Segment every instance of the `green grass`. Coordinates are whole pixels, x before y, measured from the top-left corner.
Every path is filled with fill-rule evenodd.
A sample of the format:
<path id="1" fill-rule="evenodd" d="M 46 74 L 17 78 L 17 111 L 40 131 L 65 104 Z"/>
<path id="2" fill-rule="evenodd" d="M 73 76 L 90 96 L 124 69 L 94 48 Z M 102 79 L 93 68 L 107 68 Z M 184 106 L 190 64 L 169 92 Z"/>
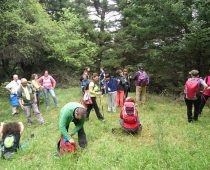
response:
<path id="1" fill-rule="evenodd" d="M 56 91 L 60 105 L 59 109 L 54 109 L 52 101 L 50 111 L 46 111 L 44 105 L 40 107 L 46 121 L 46 125 L 40 126 L 33 115 L 33 125 L 29 128 L 26 127 L 23 135 L 21 139 L 22 143 L 26 141 L 33 132 L 35 136 L 26 148 L 21 150 L 15 155 L 15 159 L 11 161 L 0 160 L 0 169 L 54 169 L 58 170 L 69 169 L 84 170 L 89 169 L 98 170 L 103 169 L 110 170 L 127 170 L 144 169 L 148 170 L 153 169 L 192 169 L 201 170 L 210 169 L 210 110 L 205 108 L 202 116 L 197 123 L 188 123 L 186 117 L 186 109 L 184 104 L 179 104 L 170 99 L 153 95 L 148 95 L 148 100 L 145 106 L 139 108 L 140 118 L 143 125 L 143 129 L 141 135 L 129 135 L 122 132 L 118 123 L 119 117 L 119 112 L 115 113 L 106 113 L 107 98 L 103 97 L 104 113 L 107 122 L 101 122 L 96 119 L 95 112 L 91 112 L 90 120 L 85 123 L 85 129 L 88 141 L 88 147 L 81 151 L 77 143 L 77 152 L 74 154 L 70 154 L 60 158 L 54 156 L 56 145 L 59 138 L 58 122 L 59 110 L 65 104 L 71 101 L 80 101 L 80 90 L 77 88 L 71 88 L 69 89 L 59 89 Z M 11 117 L 8 101 L 0 99 L 0 121 L 22 121 L 26 124 L 26 118 L 23 112 L 17 116 Z M 111 128 L 117 128 L 117 133 L 112 135 Z M 77 142 L 77 135 L 73 137 Z"/>

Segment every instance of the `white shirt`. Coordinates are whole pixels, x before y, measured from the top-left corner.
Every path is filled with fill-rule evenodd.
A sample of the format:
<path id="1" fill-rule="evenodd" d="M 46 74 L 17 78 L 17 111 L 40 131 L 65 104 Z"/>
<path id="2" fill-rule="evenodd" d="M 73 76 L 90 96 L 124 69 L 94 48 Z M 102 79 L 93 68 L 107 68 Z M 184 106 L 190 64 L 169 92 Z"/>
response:
<path id="1" fill-rule="evenodd" d="M 10 82 L 6 87 L 6 88 L 11 90 L 11 94 L 17 94 L 17 92 L 19 88 L 21 85 L 21 81 L 20 80 L 14 81 L 14 80 Z"/>

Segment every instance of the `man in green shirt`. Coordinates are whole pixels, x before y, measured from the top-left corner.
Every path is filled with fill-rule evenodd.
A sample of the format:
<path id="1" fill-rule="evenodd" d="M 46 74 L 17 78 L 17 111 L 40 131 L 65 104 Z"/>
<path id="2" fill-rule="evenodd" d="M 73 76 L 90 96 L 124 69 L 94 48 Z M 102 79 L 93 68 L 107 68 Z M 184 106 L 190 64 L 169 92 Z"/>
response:
<path id="1" fill-rule="evenodd" d="M 59 125 L 59 127 L 62 137 L 63 135 L 65 140 L 71 142 L 69 143 L 74 143 L 72 136 L 78 133 L 78 139 L 79 145 L 81 148 L 85 148 L 87 144 L 85 131 L 84 130 L 83 126 L 85 121 L 86 113 L 86 108 L 84 108 L 84 106 L 79 103 L 74 102 L 70 102 L 63 107 L 60 112 Z M 76 127 L 70 132 L 68 132 L 69 126 L 71 122 L 75 122 L 74 123 Z"/>

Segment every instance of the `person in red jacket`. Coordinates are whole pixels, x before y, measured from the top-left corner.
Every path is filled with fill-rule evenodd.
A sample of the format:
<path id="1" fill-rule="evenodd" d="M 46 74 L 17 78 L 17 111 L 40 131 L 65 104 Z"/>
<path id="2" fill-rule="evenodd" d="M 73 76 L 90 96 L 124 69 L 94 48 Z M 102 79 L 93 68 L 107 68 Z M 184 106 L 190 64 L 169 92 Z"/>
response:
<path id="1" fill-rule="evenodd" d="M 126 99 L 124 105 L 121 109 L 120 116 L 120 124 L 121 126 L 126 132 L 131 133 L 138 133 L 138 132 L 141 128 L 141 124 L 139 120 L 138 113 L 138 111 L 136 107 L 135 106 L 135 102 L 133 98 L 129 97 L 127 98 Z"/>

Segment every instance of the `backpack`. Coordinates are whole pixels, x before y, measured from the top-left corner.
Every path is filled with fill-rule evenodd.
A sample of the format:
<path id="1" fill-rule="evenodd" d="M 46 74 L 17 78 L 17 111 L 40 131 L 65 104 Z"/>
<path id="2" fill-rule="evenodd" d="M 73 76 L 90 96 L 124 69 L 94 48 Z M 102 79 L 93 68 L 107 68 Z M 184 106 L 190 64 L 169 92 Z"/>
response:
<path id="1" fill-rule="evenodd" d="M 74 153 L 76 151 L 76 147 L 75 143 L 71 144 L 68 140 L 67 142 L 66 139 L 62 136 L 59 142 L 58 143 L 58 150 L 61 155 L 64 155 L 66 153 Z"/>
<path id="2" fill-rule="evenodd" d="M 126 102 L 124 103 L 123 112 L 123 118 L 124 122 L 129 124 L 133 124 L 137 122 L 137 118 L 138 116 L 135 106 L 136 105 L 132 102 Z"/>
<path id="3" fill-rule="evenodd" d="M 142 71 L 137 72 L 139 73 L 137 80 L 139 86 L 140 85 L 142 87 L 147 85 L 148 83 L 148 76 L 147 76 L 145 71 L 140 72 Z"/>
<path id="4" fill-rule="evenodd" d="M 13 159 L 14 155 L 14 154 L 17 150 L 19 147 L 19 141 L 15 136 L 11 134 L 12 135 L 8 135 L 4 138 L 1 148 L 2 158 L 5 159 Z"/>
<path id="5" fill-rule="evenodd" d="M 196 100 L 197 98 L 197 94 L 199 94 L 200 89 L 200 85 L 198 80 L 200 79 L 196 78 L 189 78 L 186 82 L 185 86 L 186 98 L 190 100 Z"/>
<path id="6" fill-rule="evenodd" d="M 206 83 L 209 87 L 210 85 L 210 76 L 207 76 L 205 80 Z"/>

